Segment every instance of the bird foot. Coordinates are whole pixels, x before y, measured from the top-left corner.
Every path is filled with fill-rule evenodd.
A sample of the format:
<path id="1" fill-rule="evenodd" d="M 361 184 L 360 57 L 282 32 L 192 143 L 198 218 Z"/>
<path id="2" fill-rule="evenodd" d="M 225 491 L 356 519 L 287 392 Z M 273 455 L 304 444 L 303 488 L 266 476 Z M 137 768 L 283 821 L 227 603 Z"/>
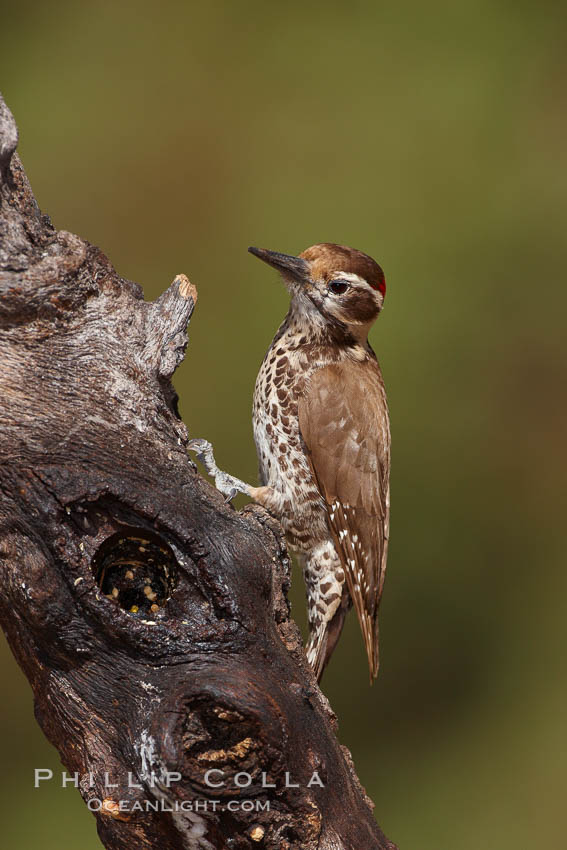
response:
<path id="1" fill-rule="evenodd" d="M 215 461 L 213 451 L 212 444 L 208 441 L 202 438 L 196 438 L 189 441 L 187 445 L 188 450 L 195 452 L 197 459 L 201 462 L 207 473 L 214 478 L 216 488 L 225 496 L 225 503 L 230 502 L 239 492 L 244 494 L 250 496 L 250 486 L 239 479 L 219 469 Z"/>

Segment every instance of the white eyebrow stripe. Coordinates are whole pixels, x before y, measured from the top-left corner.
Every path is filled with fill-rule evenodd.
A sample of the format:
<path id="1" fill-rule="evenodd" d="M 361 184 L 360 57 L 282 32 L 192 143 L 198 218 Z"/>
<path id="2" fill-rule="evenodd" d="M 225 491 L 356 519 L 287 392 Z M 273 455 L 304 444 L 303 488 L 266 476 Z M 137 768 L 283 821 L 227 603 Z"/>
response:
<path id="1" fill-rule="evenodd" d="M 343 279 L 349 282 L 353 283 L 357 283 L 369 286 L 368 282 L 362 277 L 354 273 L 350 273 L 342 271 L 333 272 L 333 279 L 336 280 Z"/>

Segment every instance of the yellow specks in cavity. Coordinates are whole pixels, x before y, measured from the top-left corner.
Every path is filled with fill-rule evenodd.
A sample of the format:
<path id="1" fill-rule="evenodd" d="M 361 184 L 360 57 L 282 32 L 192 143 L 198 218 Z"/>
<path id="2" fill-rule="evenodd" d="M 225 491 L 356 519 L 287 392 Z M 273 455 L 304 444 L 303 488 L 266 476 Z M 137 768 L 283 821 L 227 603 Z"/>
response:
<path id="1" fill-rule="evenodd" d="M 221 706 L 216 706 L 213 710 L 216 716 L 221 720 L 226 721 L 233 722 L 242 718 L 238 712 L 229 710 Z"/>
<path id="2" fill-rule="evenodd" d="M 264 836 L 265 832 L 264 828 L 260 825 L 255 825 L 257 826 L 252 827 L 249 833 L 251 840 L 258 842 L 262 840 Z"/>
<path id="3" fill-rule="evenodd" d="M 139 611 L 139 607 L 136 605 L 132 605 L 130 609 L 131 614 L 132 613 L 136 613 Z"/>
<path id="4" fill-rule="evenodd" d="M 254 741 L 249 736 L 233 746 L 232 748 L 225 750 L 208 751 L 197 755 L 198 760 L 217 762 L 230 761 L 235 761 L 243 759 L 248 754 L 249 750 L 254 748 Z"/>

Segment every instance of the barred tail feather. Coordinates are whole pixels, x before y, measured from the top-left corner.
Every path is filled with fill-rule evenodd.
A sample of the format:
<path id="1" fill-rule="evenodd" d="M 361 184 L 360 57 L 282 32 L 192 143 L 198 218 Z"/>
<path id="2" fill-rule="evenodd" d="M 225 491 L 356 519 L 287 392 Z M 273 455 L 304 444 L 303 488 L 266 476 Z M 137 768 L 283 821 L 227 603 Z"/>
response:
<path id="1" fill-rule="evenodd" d="M 318 682 L 319 682 L 325 667 L 328 660 L 326 649 L 327 649 L 327 629 L 325 625 L 321 625 L 318 629 L 311 632 L 306 649 L 306 653 L 307 659 L 315 674 Z"/>
<path id="2" fill-rule="evenodd" d="M 318 682 L 319 682 L 337 644 L 343 627 L 346 615 L 350 607 L 350 601 L 347 595 L 329 622 L 324 623 L 312 630 L 306 648 L 307 659 L 314 671 Z"/>

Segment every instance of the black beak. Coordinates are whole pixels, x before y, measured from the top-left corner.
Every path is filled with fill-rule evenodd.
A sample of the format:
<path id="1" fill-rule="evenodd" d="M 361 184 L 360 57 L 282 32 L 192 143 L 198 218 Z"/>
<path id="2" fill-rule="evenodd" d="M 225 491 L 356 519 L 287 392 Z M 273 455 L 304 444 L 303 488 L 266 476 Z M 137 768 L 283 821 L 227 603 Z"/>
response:
<path id="1" fill-rule="evenodd" d="M 309 280 L 309 265 L 306 260 L 298 257 L 264 249 L 249 246 L 248 251 L 276 269 L 282 273 L 286 274 L 298 281 L 303 282 Z"/>

